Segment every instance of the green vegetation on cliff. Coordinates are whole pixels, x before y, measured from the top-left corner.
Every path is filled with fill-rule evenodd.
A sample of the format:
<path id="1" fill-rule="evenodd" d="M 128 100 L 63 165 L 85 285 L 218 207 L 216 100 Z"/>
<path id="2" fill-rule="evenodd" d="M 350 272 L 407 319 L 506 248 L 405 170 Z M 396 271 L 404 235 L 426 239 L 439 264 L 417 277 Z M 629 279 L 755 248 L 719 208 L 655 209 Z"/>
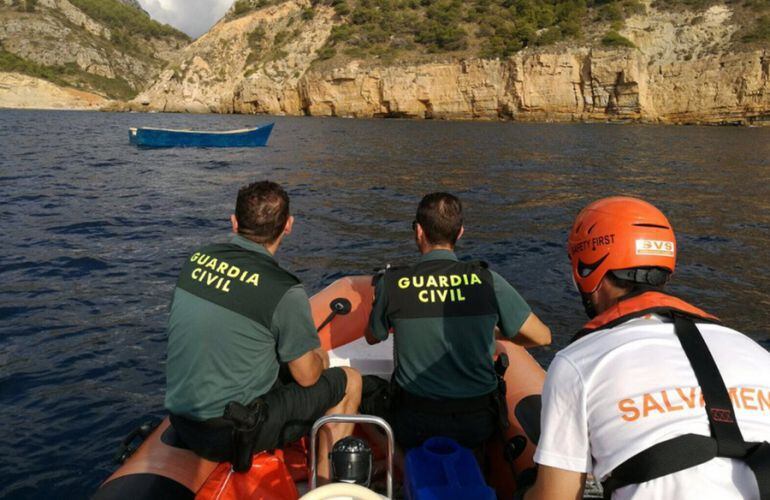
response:
<path id="1" fill-rule="evenodd" d="M 526 47 L 548 45 L 564 41 L 585 38 L 585 28 L 605 26 L 604 31 L 595 40 L 607 46 L 634 48 L 633 43 L 618 33 L 627 17 L 645 13 L 646 6 L 639 0 L 349 0 L 312 0 L 314 5 L 324 4 L 332 7 L 346 22 L 335 27 L 329 42 L 324 49 L 325 59 L 336 53 L 357 57 L 377 57 L 392 58 L 405 53 L 453 53 L 486 57 L 506 57 Z M 721 2 L 714 0 L 662 0 L 655 5 L 661 9 L 702 9 Z M 759 12 L 770 10 L 770 0 L 733 0 L 728 2 L 735 9 Z M 764 40 L 762 20 L 754 22 L 755 14 L 743 22 L 747 25 L 745 41 Z M 275 2 L 268 0 L 238 0 L 240 15 L 257 6 Z M 756 28 L 751 32 L 751 24 L 756 24 Z"/>
<path id="2" fill-rule="evenodd" d="M 742 41 L 749 43 L 760 42 L 758 43 L 766 42 L 770 42 L 770 14 L 759 17 L 754 27 L 742 37 Z"/>
<path id="3" fill-rule="evenodd" d="M 172 37 L 186 40 L 190 40 L 187 35 L 170 26 L 156 22 L 143 12 L 115 0 L 68 0 L 74 5 L 90 17 L 103 24 L 111 30 L 119 33 L 124 36 L 161 37 Z"/>
<path id="4" fill-rule="evenodd" d="M 0 0 L 0 23 L 11 28 L 7 30 L 0 29 L 0 71 L 12 71 L 47 80 L 55 84 L 96 92 L 112 98 L 131 99 L 164 65 L 167 52 L 189 41 L 189 37 L 173 28 L 152 20 L 148 14 L 127 0 L 68 0 L 71 5 L 29 0 L 13 0 L 9 2 Z M 94 21 L 84 22 L 80 13 Z"/>
<path id="5" fill-rule="evenodd" d="M 506 57 L 526 47 L 546 45 L 583 36 L 583 24 L 593 21 L 620 23 L 629 15 L 644 12 L 645 8 L 638 0 L 358 0 L 314 0 L 315 4 L 323 3 L 332 6 L 338 14 L 346 16 L 348 22 L 335 28 L 327 50 L 340 50 L 351 56 L 385 56 L 404 51 L 429 53 L 466 52 L 483 57 Z"/>
<path id="6" fill-rule="evenodd" d="M 85 72 L 72 63 L 55 66 L 47 66 L 38 64 L 6 51 L 0 46 L 0 72 L 15 72 L 38 78 L 44 79 L 61 86 L 67 86 L 85 90 L 95 89 L 109 98 L 118 99 L 129 99 L 134 97 L 136 92 L 124 78 L 109 78 Z"/>
<path id="7" fill-rule="evenodd" d="M 619 33 L 628 17 L 647 12 L 642 0 L 311 0 L 313 7 L 324 5 L 332 8 L 343 23 L 335 26 L 328 43 L 320 52 L 321 61 L 338 55 L 362 58 L 398 59 L 406 55 L 450 53 L 463 56 L 506 57 L 526 47 L 541 46 L 572 40 L 588 41 L 610 47 L 635 48 L 634 44 Z M 653 7 L 668 10 L 703 10 L 713 5 L 726 3 L 739 14 L 735 20 L 742 29 L 734 41 L 747 42 L 768 41 L 766 16 L 762 18 L 761 13 L 770 10 L 770 0 L 655 0 Z M 237 0 L 230 12 L 230 17 L 238 17 L 260 8 L 281 3 L 281 0 Z M 302 12 L 302 19 L 309 20 L 315 15 L 312 8 Z"/>
<path id="8" fill-rule="evenodd" d="M 146 14 L 116 0 L 68 0 L 90 17 L 110 28 L 124 30 L 132 34 L 148 37 L 160 37 L 167 36 L 185 39 L 190 39 L 187 35 L 168 25 L 162 24 L 153 20 Z"/>

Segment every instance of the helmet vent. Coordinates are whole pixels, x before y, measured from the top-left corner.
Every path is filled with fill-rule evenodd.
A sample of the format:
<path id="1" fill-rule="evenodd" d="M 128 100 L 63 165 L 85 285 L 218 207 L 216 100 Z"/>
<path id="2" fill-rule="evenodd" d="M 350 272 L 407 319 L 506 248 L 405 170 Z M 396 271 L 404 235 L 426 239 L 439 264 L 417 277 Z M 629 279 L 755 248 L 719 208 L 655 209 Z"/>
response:
<path id="1" fill-rule="evenodd" d="M 588 229 L 587 233 L 590 234 L 591 234 L 593 230 L 597 223 L 595 223 Z"/>
<path id="2" fill-rule="evenodd" d="M 653 228 L 666 229 L 666 230 L 670 229 L 670 227 L 656 224 L 642 223 L 635 223 L 637 224 L 632 224 L 632 226 L 639 227 L 646 227 Z"/>

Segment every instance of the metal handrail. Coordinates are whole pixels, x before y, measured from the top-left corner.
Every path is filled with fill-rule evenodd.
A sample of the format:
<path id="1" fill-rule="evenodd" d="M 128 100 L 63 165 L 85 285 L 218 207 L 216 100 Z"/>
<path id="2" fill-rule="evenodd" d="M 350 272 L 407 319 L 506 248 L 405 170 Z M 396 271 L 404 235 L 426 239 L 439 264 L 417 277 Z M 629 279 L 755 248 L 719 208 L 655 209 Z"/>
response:
<path id="1" fill-rule="evenodd" d="M 383 419 L 379 417 L 370 415 L 348 415 L 334 414 L 319 418 L 314 424 L 311 430 L 310 439 L 310 488 L 311 490 L 317 487 L 317 465 L 316 448 L 317 434 L 321 427 L 329 423 L 342 423 L 371 424 L 376 425 L 385 430 L 388 443 L 388 447 L 386 455 L 387 461 L 387 498 L 393 499 L 393 460 L 395 443 L 391 426 Z"/>

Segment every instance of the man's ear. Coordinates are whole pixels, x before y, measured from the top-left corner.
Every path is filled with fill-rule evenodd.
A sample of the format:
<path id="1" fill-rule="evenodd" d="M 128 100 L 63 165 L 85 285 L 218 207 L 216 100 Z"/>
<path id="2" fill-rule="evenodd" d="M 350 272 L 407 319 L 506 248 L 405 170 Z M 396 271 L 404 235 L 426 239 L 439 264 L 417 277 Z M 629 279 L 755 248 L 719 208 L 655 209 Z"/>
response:
<path id="1" fill-rule="evenodd" d="M 460 230 L 456 239 L 456 241 L 459 241 L 462 237 L 464 233 L 464 226 L 461 226 Z"/>
<path id="2" fill-rule="evenodd" d="M 288 218 L 284 228 L 283 235 L 287 235 L 291 234 L 293 227 L 294 221 L 294 217 L 290 215 Z"/>
<path id="3" fill-rule="evenodd" d="M 232 227 L 232 232 L 237 234 L 238 232 L 238 221 L 235 215 L 236 214 L 231 214 L 230 219 L 230 220 Z"/>

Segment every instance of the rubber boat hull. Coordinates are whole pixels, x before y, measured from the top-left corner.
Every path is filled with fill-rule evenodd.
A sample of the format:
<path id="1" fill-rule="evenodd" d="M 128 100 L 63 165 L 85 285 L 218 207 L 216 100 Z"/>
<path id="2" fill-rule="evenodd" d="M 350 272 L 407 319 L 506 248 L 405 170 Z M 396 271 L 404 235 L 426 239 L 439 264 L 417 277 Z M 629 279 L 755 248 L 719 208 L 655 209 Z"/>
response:
<path id="1" fill-rule="evenodd" d="M 293 445 L 282 450 L 257 455 L 251 473 L 234 475 L 227 464 L 219 464 L 200 458 L 180 443 L 166 418 L 127 461 L 101 485 L 94 498 L 98 500 L 157 498 L 220 498 L 223 486 L 237 476 L 262 475 L 250 487 L 247 498 L 271 498 L 289 500 L 298 498 L 297 490 L 289 480 L 300 482 L 307 479 L 307 462 L 304 448 Z M 497 341 L 497 354 L 506 354 L 511 362 L 505 374 L 510 425 L 503 440 L 496 438 L 487 446 L 489 469 L 487 480 L 501 498 L 510 498 L 515 490 L 515 475 L 534 465 L 532 458 L 539 433 L 540 399 L 545 372 L 525 349 L 508 342 Z M 368 319 L 373 300 L 372 276 L 354 276 L 340 279 L 310 298 L 312 313 L 317 326 L 329 319 L 331 302 L 342 297 L 350 302 L 351 308 L 348 314 L 335 316 L 319 332 L 322 346 L 330 352 L 334 364 L 349 364 L 367 374 L 369 366 L 380 366 L 368 359 L 351 359 L 350 352 L 361 351 L 363 355 L 379 346 L 366 346 L 363 338 L 368 326 Z M 392 349 L 389 354 L 392 370 Z"/>
<path id="2" fill-rule="evenodd" d="M 266 145 L 274 124 L 270 123 L 256 128 L 219 132 L 213 131 L 200 131 L 151 128 L 129 128 L 129 140 L 131 144 L 141 147 L 152 148 L 187 147 L 261 147 Z"/>

